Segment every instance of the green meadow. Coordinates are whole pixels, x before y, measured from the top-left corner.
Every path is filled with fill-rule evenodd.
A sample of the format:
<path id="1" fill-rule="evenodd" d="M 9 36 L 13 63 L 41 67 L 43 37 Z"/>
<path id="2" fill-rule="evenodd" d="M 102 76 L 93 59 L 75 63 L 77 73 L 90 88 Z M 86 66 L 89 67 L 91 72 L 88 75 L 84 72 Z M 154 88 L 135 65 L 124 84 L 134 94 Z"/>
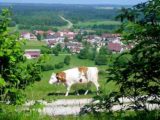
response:
<path id="1" fill-rule="evenodd" d="M 76 25 L 80 26 L 84 27 L 82 26 L 87 26 L 100 25 L 120 25 L 122 24 L 118 21 L 104 20 L 106 21 L 92 21 L 84 22 L 80 22 L 77 24 Z"/>
<path id="2" fill-rule="evenodd" d="M 26 40 L 25 43 L 26 44 L 22 47 L 25 49 L 40 49 L 44 46 L 47 46 L 45 41 L 31 40 L 33 41 Z"/>
<path id="3" fill-rule="evenodd" d="M 103 20 L 95 21 L 97 20 L 93 20 L 91 21 L 83 22 L 79 22 L 76 24 L 74 24 L 74 27 L 77 28 L 89 29 L 96 30 L 103 30 L 112 31 L 118 29 L 121 24 L 119 21 L 109 20 Z"/>
<path id="4" fill-rule="evenodd" d="M 42 72 L 42 77 L 41 81 L 37 82 L 36 82 L 32 85 L 26 88 L 25 93 L 27 95 L 27 99 L 30 100 L 37 100 L 44 99 L 42 100 L 52 101 L 52 100 L 64 98 L 65 92 L 66 92 L 66 88 L 65 85 L 61 84 L 58 84 L 50 85 L 48 82 L 53 72 L 55 73 L 58 72 L 68 69 L 80 66 L 96 66 L 94 62 L 95 61 L 78 59 L 76 55 L 72 55 L 70 65 L 66 65 L 62 68 L 60 69 L 56 69 Z M 65 99 L 76 98 L 91 98 L 96 95 L 96 89 L 94 85 L 90 83 L 88 84 L 77 84 L 72 86 L 69 96 L 65 97 Z M 97 66 L 100 72 L 99 76 L 100 90 L 100 91 L 105 93 L 107 94 L 109 93 L 116 88 L 115 84 L 112 82 L 106 83 L 107 78 L 105 71 L 106 70 L 106 66 Z M 48 55 L 48 57 L 46 63 L 54 65 L 60 62 L 63 62 L 65 55 L 53 56 L 55 55 Z M 88 87 L 89 91 L 88 95 L 84 95 L 85 89 L 86 91 Z M 75 90 L 78 90 L 80 94 L 78 97 L 76 94 Z"/>

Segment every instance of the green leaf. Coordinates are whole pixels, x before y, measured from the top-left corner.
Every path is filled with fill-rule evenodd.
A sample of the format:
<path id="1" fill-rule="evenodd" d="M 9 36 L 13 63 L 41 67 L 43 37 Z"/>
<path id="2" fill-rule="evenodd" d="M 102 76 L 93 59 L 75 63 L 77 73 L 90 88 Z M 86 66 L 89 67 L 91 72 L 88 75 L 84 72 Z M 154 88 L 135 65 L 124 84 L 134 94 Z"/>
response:
<path id="1" fill-rule="evenodd" d="M 5 86 L 6 83 L 3 78 L 0 78 L 0 87 Z"/>
<path id="2" fill-rule="evenodd" d="M 10 60 L 13 62 L 17 61 L 16 60 L 14 56 L 10 56 Z"/>
<path id="3" fill-rule="evenodd" d="M 1 50 L 0 52 L 0 56 L 3 56 L 4 54 Z"/>

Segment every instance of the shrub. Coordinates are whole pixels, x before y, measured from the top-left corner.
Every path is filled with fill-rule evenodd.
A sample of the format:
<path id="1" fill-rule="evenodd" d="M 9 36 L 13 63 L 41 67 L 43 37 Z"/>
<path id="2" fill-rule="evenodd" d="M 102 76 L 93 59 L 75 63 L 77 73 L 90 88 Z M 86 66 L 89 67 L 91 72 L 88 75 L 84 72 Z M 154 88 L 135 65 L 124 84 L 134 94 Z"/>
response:
<path id="1" fill-rule="evenodd" d="M 107 63 L 107 56 L 105 55 L 98 55 L 95 60 L 95 64 L 98 65 L 106 65 Z"/>
<path id="2" fill-rule="evenodd" d="M 42 64 L 41 66 L 41 70 L 44 71 L 54 70 L 55 68 L 55 66 L 50 64 Z"/>
<path id="3" fill-rule="evenodd" d="M 50 48 L 46 47 L 48 46 L 43 46 L 41 49 L 41 53 L 44 54 L 51 54 L 51 52 Z"/>
<path id="4" fill-rule="evenodd" d="M 69 65 L 70 63 L 71 57 L 70 56 L 66 56 L 64 59 L 64 64 Z"/>
<path id="5" fill-rule="evenodd" d="M 61 63 L 55 64 L 55 68 L 58 69 L 59 69 L 64 67 L 64 63 L 63 62 L 59 62 Z"/>

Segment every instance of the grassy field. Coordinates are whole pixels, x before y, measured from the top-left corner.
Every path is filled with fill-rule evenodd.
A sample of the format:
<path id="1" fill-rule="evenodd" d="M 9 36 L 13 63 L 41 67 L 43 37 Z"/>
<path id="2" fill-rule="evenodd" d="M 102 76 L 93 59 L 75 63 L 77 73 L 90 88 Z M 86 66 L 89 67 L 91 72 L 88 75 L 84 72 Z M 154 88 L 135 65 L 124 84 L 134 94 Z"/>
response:
<path id="1" fill-rule="evenodd" d="M 75 67 L 80 66 L 95 66 L 94 62 L 89 60 L 81 60 L 76 57 L 77 56 L 72 56 L 71 59 L 71 64 L 68 66 L 63 66 L 65 67 L 61 69 L 57 69 L 49 71 L 42 72 L 42 80 L 33 84 L 32 86 L 27 87 L 27 90 L 26 88 L 25 92 L 27 96 L 27 99 L 32 100 L 37 100 L 42 99 L 50 101 L 56 99 L 63 98 L 66 91 L 66 87 L 62 84 L 58 85 L 50 85 L 48 82 L 52 73 L 55 72 L 55 73 L 61 71 Z M 90 87 L 89 86 L 90 91 L 88 95 L 83 95 L 86 89 L 87 89 L 87 85 L 74 85 L 72 88 L 68 97 L 65 97 L 66 99 L 73 98 L 88 98 L 92 97 L 96 95 L 96 89 L 94 85 L 92 83 Z M 99 79 L 100 87 L 101 91 L 105 92 L 106 94 L 110 92 L 116 88 L 113 82 L 107 83 L 106 82 L 106 76 L 105 74 L 101 74 L 99 75 Z M 65 55 L 61 55 L 57 56 L 50 55 L 49 59 L 45 62 L 48 63 L 53 64 L 53 65 L 60 62 L 63 62 Z M 107 66 L 97 66 L 99 69 L 105 71 L 106 67 Z M 80 93 L 80 97 L 79 95 L 78 97 L 74 91 L 78 89 Z"/>
<path id="2" fill-rule="evenodd" d="M 95 30 L 102 30 L 110 32 L 112 32 L 116 30 L 120 27 L 121 23 L 119 21 L 103 20 L 99 21 L 93 20 L 94 21 L 80 22 L 76 24 L 74 24 L 74 28 L 76 29 L 80 29 Z"/>
<path id="3" fill-rule="evenodd" d="M 111 21 L 107 20 L 109 21 L 92 21 L 84 22 L 80 22 L 77 24 L 76 25 L 84 27 L 82 26 L 88 26 L 99 25 L 103 25 L 101 24 L 106 25 L 120 25 L 122 24 L 118 21 Z"/>
<path id="4" fill-rule="evenodd" d="M 48 46 L 47 45 L 45 41 L 41 41 L 35 40 L 36 41 L 32 40 L 33 41 L 26 40 L 25 43 L 24 47 L 22 48 L 27 49 L 41 49 L 43 45 L 44 46 Z"/>

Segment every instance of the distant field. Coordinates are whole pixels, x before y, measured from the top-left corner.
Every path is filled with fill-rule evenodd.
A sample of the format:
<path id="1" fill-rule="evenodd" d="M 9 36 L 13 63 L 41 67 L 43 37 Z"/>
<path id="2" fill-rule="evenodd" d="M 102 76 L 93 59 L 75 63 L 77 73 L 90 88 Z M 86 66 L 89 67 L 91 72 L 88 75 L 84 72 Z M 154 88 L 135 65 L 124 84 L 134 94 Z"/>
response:
<path id="1" fill-rule="evenodd" d="M 51 71 L 43 72 L 42 75 L 42 80 L 39 82 L 34 83 L 32 86 L 27 87 L 27 90 L 26 88 L 25 92 L 27 96 L 27 99 L 34 100 L 44 99 L 45 100 L 51 101 L 55 99 L 63 98 L 66 91 L 66 87 L 62 84 L 58 85 L 49 85 L 49 83 L 48 82 L 52 73 L 55 72 L 55 73 L 61 71 L 71 68 L 79 66 L 95 66 L 93 61 L 87 60 L 81 60 L 76 57 L 77 56 L 72 56 L 71 60 L 71 64 L 68 66 L 66 66 L 62 69 L 56 69 Z M 84 90 L 86 90 L 87 86 L 88 85 L 74 85 L 71 90 L 70 95 L 67 97 L 65 97 L 66 99 L 75 98 L 85 98 L 94 97 L 92 96 L 96 95 L 96 89 L 94 85 L 91 85 L 90 90 L 91 90 L 89 94 L 86 96 L 82 94 L 84 94 Z M 113 82 L 107 83 L 106 85 L 106 75 L 102 74 L 104 75 L 101 74 L 99 80 L 99 82 L 101 86 L 101 91 L 103 91 L 107 94 L 116 88 Z M 56 56 L 50 55 L 50 59 L 47 61 L 45 62 L 48 63 L 53 64 L 53 65 L 60 62 L 63 62 L 65 55 Z M 79 90 L 81 95 L 79 96 L 78 97 L 75 93 L 76 88 L 77 89 Z M 100 65 L 99 70 L 105 70 L 106 68 L 106 66 L 101 66 Z"/>
<path id="2" fill-rule="evenodd" d="M 121 24 L 119 21 L 105 20 L 101 21 L 101 20 L 97 21 L 94 21 L 80 22 L 74 25 L 75 28 L 80 28 L 95 29 L 100 29 L 113 30 L 117 29 Z"/>
<path id="3" fill-rule="evenodd" d="M 113 7 L 107 6 L 109 7 L 94 7 L 97 9 L 102 9 L 109 10 L 113 10 L 115 8 Z"/>
<path id="4" fill-rule="evenodd" d="M 80 22 L 77 24 L 75 25 L 82 26 L 88 26 L 99 25 L 103 25 L 101 24 L 106 25 L 120 25 L 122 24 L 118 21 L 113 21 L 108 20 L 104 21 L 92 21 L 84 22 Z"/>

